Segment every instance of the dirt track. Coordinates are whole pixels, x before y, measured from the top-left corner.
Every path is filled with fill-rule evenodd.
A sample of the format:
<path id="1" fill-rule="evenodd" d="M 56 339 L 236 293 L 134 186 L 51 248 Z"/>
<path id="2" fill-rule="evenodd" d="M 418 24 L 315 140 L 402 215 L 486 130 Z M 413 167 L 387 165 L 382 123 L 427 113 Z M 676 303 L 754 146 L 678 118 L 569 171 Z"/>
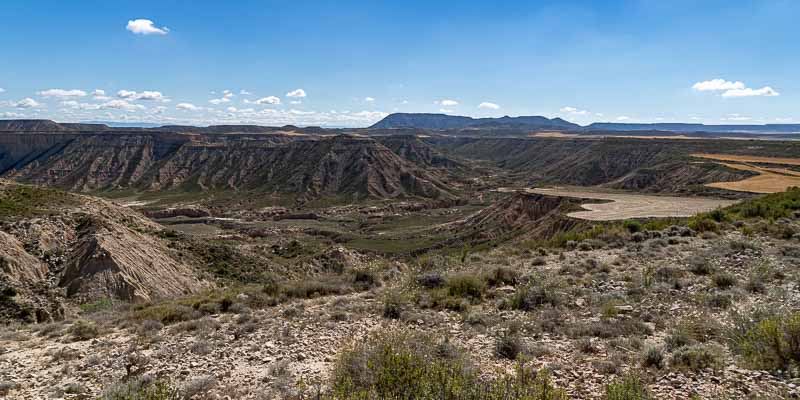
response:
<path id="1" fill-rule="evenodd" d="M 584 190 L 577 188 L 539 188 L 526 190 L 531 193 L 574 198 L 603 200 L 610 201 L 606 203 L 589 203 L 580 205 L 587 210 L 568 213 L 570 217 L 594 221 L 620 220 L 632 218 L 667 217 L 688 217 L 701 212 L 705 212 L 734 204 L 737 201 L 706 198 L 662 196 L 603 192 Z"/>

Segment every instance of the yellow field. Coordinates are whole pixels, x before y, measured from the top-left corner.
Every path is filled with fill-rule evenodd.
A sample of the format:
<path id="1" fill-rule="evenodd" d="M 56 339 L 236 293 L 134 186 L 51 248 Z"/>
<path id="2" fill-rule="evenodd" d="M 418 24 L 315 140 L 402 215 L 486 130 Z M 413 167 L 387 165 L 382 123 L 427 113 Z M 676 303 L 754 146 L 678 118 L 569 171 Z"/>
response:
<path id="1" fill-rule="evenodd" d="M 690 155 L 693 157 L 709 159 L 721 161 L 748 162 L 757 163 L 762 163 L 786 165 L 800 166 L 800 158 L 767 157 L 740 155 L 718 154 L 696 153 Z"/>
<path id="2" fill-rule="evenodd" d="M 763 157 L 717 154 L 691 154 L 695 157 L 714 160 L 718 163 L 730 168 L 755 172 L 759 175 L 739 181 L 731 182 L 715 182 L 705 186 L 722 189 L 754 193 L 771 193 L 782 192 L 793 186 L 800 186 L 800 172 L 783 168 L 765 167 L 759 167 L 747 164 L 732 163 L 723 161 L 727 161 L 792 165 L 800 165 L 800 159 L 794 158 Z"/>

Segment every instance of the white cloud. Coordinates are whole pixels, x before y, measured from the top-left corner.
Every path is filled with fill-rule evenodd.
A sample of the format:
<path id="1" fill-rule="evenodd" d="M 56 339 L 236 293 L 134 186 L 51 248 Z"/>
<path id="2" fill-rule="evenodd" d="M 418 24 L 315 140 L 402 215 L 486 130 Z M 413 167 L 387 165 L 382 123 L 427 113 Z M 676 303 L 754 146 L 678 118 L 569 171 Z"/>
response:
<path id="1" fill-rule="evenodd" d="M 251 95 L 252 93 L 246 90 L 242 89 L 241 91 L 240 89 L 240 95 Z"/>
<path id="2" fill-rule="evenodd" d="M 459 104 L 458 101 L 450 99 L 444 99 L 446 100 L 435 101 L 434 103 L 439 105 L 447 107 L 450 106 L 455 106 Z"/>
<path id="3" fill-rule="evenodd" d="M 237 111 L 237 108 L 232 106 L 228 107 L 227 107 L 226 111 L 233 113 Z"/>
<path id="4" fill-rule="evenodd" d="M 497 104 L 489 102 L 483 102 L 478 105 L 478 108 L 485 109 L 489 109 L 496 110 L 500 108 L 501 107 Z"/>
<path id="5" fill-rule="evenodd" d="M 7 91 L 3 88 L 1 87 L 0 87 L 0 93 L 3 93 Z"/>
<path id="6" fill-rule="evenodd" d="M 166 35 L 169 31 L 168 27 L 163 27 L 159 28 L 155 26 L 153 21 L 146 19 L 138 19 L 134 20 L 129 20 L 126 27 L 127 30 L 135 34 L 144 35 Z"/>
<path id="7" fill-rule="evenodd" d="M 744 89 L 745 85 L 743 82 L 739 81 L 734 82 L 725 80 L 720 78 L 695 83 L 691 88 L 698 91 L 717 91 L 737 89 Z"/>
<path id="8" fill-rule="evenodd" d="M 0 113 L 0 117 L 7 118 L 19 118 L 23 117 L 23 114 L 21 114 L 13 112 L 3 112 L 5 113 Z"/>
<path id="9" fill-rule="evenodd" d="M 57 89 L 49 89 L 47 90 L 40 91 L 36 94 L 43 97 L 53 97 L 62 99 L 84 97 L 88 94 L 84 91 L 75 89 L 71 90 Z"/>
<path id="10" fill-rule="evenodd" d="M 110 100 L 110 97 L 107 96 L 105 91 L 100 89 L 95 89 L 91 94 L 94 99 L 97 100 L 103 101 L 107 100 Z"/>
<path id="11" fill-rule="evenodd" d="M 200 110 L 200 108 L 190 103 L 180 103 L 176 105 L 176 109 L 187 111 L 196 111 Z"/>
<path id="12" fill-rule="evenodd" d="M 289 102 L 291 103 L 289 104 L 296 105 L 302 104 L 302 100 L 294 100 Z"/>
<path id="13" fill-rule="evenodd" d="M 286 97 L 299 98 L 303 98 L 307 96 L 306 92 L 302 89 L 300 88 L 286 93 Z"/>
<path id="14" fill-rule="evenodd" d="M 438 112 L 445 113 L 453 113 L 454 111 L 455 110 L 442 108 L 438 110 L 440 111 Z"/>
<path id="15" fill-rule="evenodd" d="M 266 96 L 268 97 L 261 98 L 252 103 L 264 105 L 263 104 L 277 105 L 281 104 L 281 99 L 275 96 Z M 245 101 L 245 103 L 250 103 L 249 101 Z"/>
<path id="16" fill-rule="evenodd" d="M 127 111 L 136 111 L 146 109 L 146 107 L 137 104 L 133 104 L 125 100 L 114 99 L 100 104 L 90 103 L 83 103 L 73 100 L 63 101 L 59 104 L 63 107 L 79 110 L 91 111 L 92 110 L 106 110 L 113 109 Z"/>
<path id="17" fill-rule="evenodd" d="M 769 86 L 766 86 L 759 89 L 754 89 L 747 87 L 742 81 L 729 81 L 718 78 L 714 79 L 695 83 L 691 88 L 697 91 L 708 91 L 723 92 L 720 96 L 728 98 L 744 97 L 765 96 L 770 97 L 781 95 L 778 92 Z"/>
<path id="18" fill-rule="evenodd" d="M 155 91 L 146 91 L 140 92 L 125 90 L 121 90 L 117 92 L 117 97 L 127 100 L 134 101 L 138 100 L 149 101 L 160 101 L 165 102 L 169 101 L 161 92 Z"/>
<path id="19" fill-rule="evenodd" d="M 209 100 L 210 103 L 213 104 L 217 105 L 230 102 L 232 97 L 234 97 L 234 95 L 232 91 L 228 90 L 224 90 L 223 92 L 223 96 L 220 98 Z"/>
<path id="20" fill-rule="evenodd" d="M 626 116 L 620 116 L 615 119 L 618 121 L 627 121 L 631 119 L 630 117 Z"/>
<path id="21" fill-rule="evenodd" d="M 116 99 L 97 105 L 97 109 L 115 109 L 127 111 L 133 111 L 142 110 L 146 108 L 141 105 L 131 103 L 125 100 L 118 100 Z"/>
<path id="22" fill-rule="evenodd" d="M 725 91 L 722 95 L 722 97 L 742 97 L 765 96 L 770 97 L 779 96 L 780 94 L 772 88 L 766 85 L 765 87 L 758 89 L 745 88 L 741 89 L 733 89 Z"/>
<path id="23" fill-rule="evenodd" d="M 31 98 L 25 98 L 11 105 L 13 106 L 13 107 L 21 109 L 37 108 L 41 106 L 41 104 Z"/>
<path id="24" fill-rule="evenodd" d="M 374 102 L 375 100 L 375 98 L 371 97 L 366 97 L 365 96 L 364 101 L 369 102 Z"/>
<path id="25" fill-rule="evenodd" d="M 575 115 L 586 115 L 590 113 L 589 111 L 585 110 L 581 110 L 574 107 L 567 106 L 560 108 L 560 112 Z"/>

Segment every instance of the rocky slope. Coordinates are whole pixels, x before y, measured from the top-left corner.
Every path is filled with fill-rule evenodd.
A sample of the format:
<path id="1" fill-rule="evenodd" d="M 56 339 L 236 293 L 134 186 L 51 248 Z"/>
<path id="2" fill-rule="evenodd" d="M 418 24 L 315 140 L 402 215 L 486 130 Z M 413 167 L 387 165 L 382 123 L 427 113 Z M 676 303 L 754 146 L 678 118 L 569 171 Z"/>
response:
<path id="1" fill-rule="evenodd" d="M 31 135 L 12 137 L 0 135 L 0 161 L 5 168 L 4 177 L 28 183 L 33 183 L 78 191 L 109 190 L 131 188 L 142 190 L 234 190 L 268 192 L 294 195 L 304 199 L 314 199 L 324 196 L 342 196 L 351 198 L 448 197 L 450 190 L 441 177 L 426 170 L 414 161 L 447 164 L 446 158 L 436 156 L 433 152 L 413 153 L 408 146 L 403 151 L 405 159 L 375 140 L 348 136 L 306 140 L 296 140 L 286 135 L 240 136 L 204 136 L 173 134 L 85 134 L 71 136 L 39 135 L 38 141 L 31 141 Z"/>
<path id="2" fill-rule="evenodd" d="M 689 190 L 693 186 L 718 181 L 736 181 L 752 176 L 751 172 L 734 170 L 717 164 L 699 163 L 688 155 L 698 150 L 716 149 L 728 153 L 760 154 L 759 153 L 800 155 L 800 146 L 793 144 L 764 142 L 758 146 L 748 146 L 746 142 L 737 141 L 682 140 L 632 139 L 613 138 L 601 139 L 471 139 L 467 138 L 455 139 L 430 138 L 430 142 L 444 151 L 445 155 L 492 162 L 499 167 L 510 172 L 521 184 L 555 183 L 585 186 L 604 185 L 616 188 L 633 189 L 650 192 L 680 193 Z"/>
<path id="3" fill-rule="evenodd" d="M 64 294 L 71 303 L 82 303 L 105 299 L 144 301 L 186 294 L 210 286 L 198 278 L 193 267 L 179 260 L 157 235 L 161 228 L 135 212 L 104 200 L 43 189 L 37 189 L 0 180 L 0 209 L 16 211 L 6 213 L 0 227 L 0 289 L 10 293 L 0 301 L 0 311 L 7 310 L 0 318 L 12 316 L 34 319 L 49 319 L 55 309 L 60 309 Z M 22 207 L 22 201 L 34 206 Z"/>
<path id="4" fill-rule="evenodd" d="M 578 202 L 573 199 L 516 192 L 473 214 L 464 219 L 447 224 L 443 227 L 467 242 L 477 243 L 493 240 L 521 237 L 528 239 L 549 239 L 557 233 L 577 228 L 581 225 L 586 225 L 584 221 L 566 217 L 566 212 L 578 208 Z"/>

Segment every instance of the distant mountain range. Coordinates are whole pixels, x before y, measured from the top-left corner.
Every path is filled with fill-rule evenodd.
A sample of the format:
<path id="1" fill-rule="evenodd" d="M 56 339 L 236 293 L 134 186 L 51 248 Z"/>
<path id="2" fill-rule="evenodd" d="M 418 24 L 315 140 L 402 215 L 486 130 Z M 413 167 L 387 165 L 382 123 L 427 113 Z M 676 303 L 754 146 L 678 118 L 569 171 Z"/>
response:
<path id="1" fill-rule="evenodd" d="M 82 124 L 95 124 L 104 125 L 109 127 L 128 128 L 155 128 L 165 125 L 160 123 L 142 122 L 131 122 L 109 121 L 81 121 Z"/>
<path id="2" fill-rule="evenodd" d="M 389 115 L 369 128 L 394 128 L 447 129 L 482 128 L 513 128 L 565 130 L 577 132 L 614 131 L 657 131 L 680 132 L 733 132 L 756 133 L 800 133 L 800 124 L 733 125 L 713 125 L 682 123 L 651 123 L 647 124 L 631 123 L 594 123 L 584 127 L 559 118 L 550 119 L 540 116 L 528 116 L 492 118 L 475 118 L 442 114 L 412 113 L 395 113 Z"/>
<path id="3" fill-rule="evenodd" d="M 549 119 L 541 116 L 528 116 L 512 117 L 506 116 L 499 118 L 474 118 L 463 116 L 454 116 L 442 114 L 408 113 L 397 113 L 389 115 L 382 120 L 370 127 L 378 129 L 395 128 L 447 129 L 502 127 L 536 127 L 542 129 L 574 130 L 582 128 L 578 125 L 558 118 Z"/>
<path id="4" fill-rule="evenodd" d="M 680 123 L 646 123 L 642 124 L 630 123 L 593 123 L 583 129 L 591 131 L 655 131 L 686 132 L 734 132 L 757 133 L 800 133 L 800 124 L 776 124 L 754 125 L 715 125 Z"/>
<path id="5" fill-rule="evenodd" d="M 800 134 L 800 124 L 730 125 L 714 125 L 683 123 L 617 123 L 603 122 L 582 126 L 557 117 L 551 119 L 541 116 L 529 116 L 490 118 L 477 118 L 441 114 L 419 113 L 397 113 L 389 115 L 380 121 L 365 129 L 372 130 L 374 134 L 396 134 L 402 129 L 411 130 L 464 130 L 468 132 L 483 130 L 490 133 L 504 132 L 509 135 L 524 133 L 534 130 L 550 130 L 591 135 L 627 132 L 637 132 L 636 134 L 658 135 L 665 133 L 718 137 L 734 133 L 740 136 L 771 134 L 777 139 L 780 134 L 789 135 Z M 311 127 L 302 128 L 290 125 L 278 127 L 251 125 L 212 125 L 203 127 L 176 125 L 164 125 L 145 123 L 127 123 L 96 121 L 81 123 L 59 123 L 48 120 L 0 120 L 0 131 L 11 132 L 168 132 L 178 133 L 184 132 L 214 134 L 233 133 L 271 133 L 281 131 L 292 131 L 310 134 L 319 134 L 335 132 L 355 132 L 363 129 L 342 129 Z M 379 129 L 390 129 L 391 131 L 380 133 Z M 404 133 L 415 134 L 411 131 Z"/>

